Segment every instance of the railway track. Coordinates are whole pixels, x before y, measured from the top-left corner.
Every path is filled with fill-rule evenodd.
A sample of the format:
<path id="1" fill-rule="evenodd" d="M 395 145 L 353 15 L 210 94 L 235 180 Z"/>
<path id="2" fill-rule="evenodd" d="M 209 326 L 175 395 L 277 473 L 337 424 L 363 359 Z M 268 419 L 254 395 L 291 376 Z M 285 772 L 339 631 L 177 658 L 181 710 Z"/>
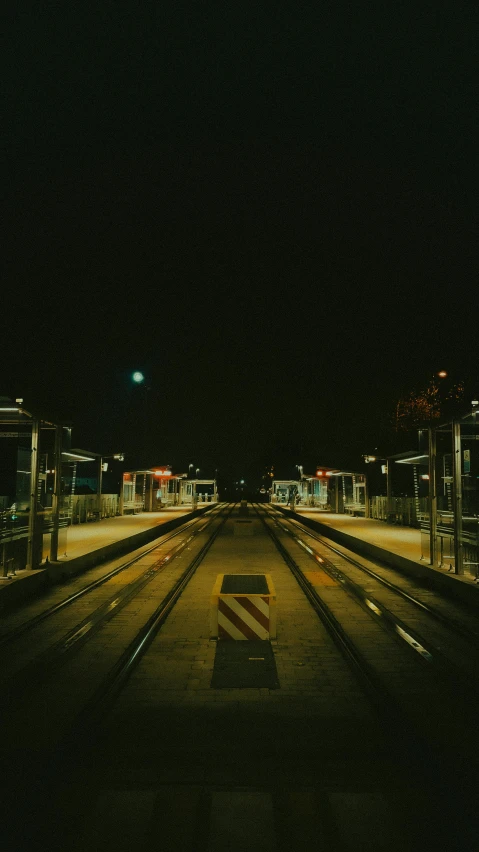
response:
<path id="1" fill-rule="evenodd" d="M 60 683 L 64 685 L 63 696 L 58 702 L 61 712 L 48 714 L 43 710 L 43 733 L 56 740 L 61 738 L 67 718 L 71 730 L 85 726 L 85 704 L 98 706 L 102 692 L 110 693 L 138 661 L 149 642 L 161 625 L 212 544 L 227 516 L 220 506 L 206 518 L 201 518 L 154 547 L 149 548 L 94 582 L 21 625 L 6 637 L 2 651 L 4 658 L 1 694 L 2 715 L 9 727 L 11 741 L 15 741 L 15 727 L 20 731 L 24 723 L 25 696 L 29 696 L 28 703 L 40 707 L 50 701 L 40 698 L 49 684 L 54 694 Z M 81 656 L 82 648 L 96 641 L 101 647 L 115 635 L 115 622 L 121 622 L 118 630 L 128 638 L 127 646 L 115 661 L 110 654 L 98 654 L 98 672 L 87 662 L 89 694 L 85 698 L 81 695 L 79 671 L 83 666 L 74 661 Z M 55 617 L 74 604 L 88 609 L 87 614 L 66 631 L 59 625 L 60 637 L 50 623 Z M 181 541 L 165 553 L 165 545 L 180 535 Z M 30 641 L 37 628 L 42 631 L 37 643 Z M 149 614 L 143 620 L 136 602 L 142 597 L 140 608 Z M 76 683 L 72 702 L 68 700 L 72 682 Z M 180 561 L 186 554 L 187 561 L 186 569 Z M 62 669 L 61 681 L 56 673 L 60 665 Z M 26 642 L 28 658 L 23 665 Z M 38 729 L 33 733 L 38 739 Z M 94 653 L 88 648 L 88 656 Z M 124 578 L 121 586 L 116 585 Z M 130 576 L 134 569 L 136 576 Z"/>
<path id="2" fill-rule="evenodd" d="M 16 738 L 13 790 L 27 789 L 36 834 L 52 844 L 59 807 L 64 835 L 58 847 L 81 851 L 104 848 L 126 848 L 121 827 L 123 814 L 135 827 L 130 846 L 205 852 L 218 833 L 225 802 L 269 818 L 269 841 L 276 852 L 292 848 L 313 848 L 320 836 L 322 848 L 343 852 L 343 820 L 350 820 L 349 802 L 361 802 L 356 812 L 362 825 L 377 825 L 356 848 L 404 850 L 408 847 L 394 837 L 396 816 L 400 826 L 422 794 L 427 802 L 423 810 L 433 819 L 431 838 L 457 837 L 457 804 L 469 808 L 478 750 L 470 752 L 470 771 L 458 766 L 468 748 L 464 736 L 448 738 L 450 721 L 471 710 L 465 691 L 454 695 L 437 674 L 435 666 L 402 638 L 383 628 L 382 620 L 342 582 L 336 553 L 329 566 L 320 542 L 261 505 L 248 517 L 222 506 L 208 522 L 185 531 L 183 546 L 170 542 L 156 553 L 154 548 L 110 580 L 125 589 L 123 606 L 115 603 L 121 591 L 105 583 L 93 590 L 96 607 L 87 593 L 56 614 L 69 613 L 69 630 L 53 631 L 54 616 L 37 627 L 49 639 L 48 652 L 62 642 L 64 651 L 47 660 L 40 677 L 31 667 L 32 681 L 17 669 L 19 702 L 3 729 Z M 212 689 L 210 676 L 217 647 L 207 629 L 211 591 L 218 572 L 254 573 L 271 572 L 278 593 L 278 639 L 270 642 L 278 670 L 279 689 Z M 2 655 L 40 634 L 33 629 L 2 647 Z M 389 826 L 390 845 L 375 844 L 374 830 L 384 835 L 381 813 Z M 73 623 L 71 614 L 88 603 L 89 610 Z M 100 625 L 80 634 L 97 613 Z M 450 799 L 451 778 L 460 791 Z M 378 593 L 370 590 L 368 600 L 375 601 Z M 429 827 L 418 832 L 427 839 Z"/>
<path id="3" fill-rule="evenodd" d="M 80 584 L 80 587 L 66 597 L 56 602 L 33 616 L 23 619 L 22 614 L 24 610 L 20 610 L 19 615 L 14 614 L 12 619 L 6 618 L 1 629 L 0 638 L 0 648 L 14 641 L 22 635 L 32 630 L 45 621 L 78 601 L 83 597 L 91 593 L 140 561 L 146 555 L 157 552 L 160 547 L 184 534 L 188 530 L 194 530 L 202 527 L 203 517 L 193 519 L 172 532 L 161 537 L 161 542 L 156 542 L 152 545 L 140 548 L 138 553 L 133 557 L 123 561 L 119 565 L 103 574 L 93 581 L 81 586 L 82 580 L 74 581 L 74 585 Z M 12 627 L 8 626 L 9 621 L 14 621 L 19 618 L 21 620 Z"/>
<path id="4" fill-rule="evenodd" d="M 444 777 L 444 768 L 453 773 L 466 755 L 476 764 L 479 758 L 479 739 L 474 729 L 452 723 L 455 718 L 464 718 L 478 707 L 478 690 L 464 670 L 458 668 L 428 640 L 426 625 L 424 635 L 404 619 L 417 620 L 417 612 L 425 612 L 420 600 L 414 615 L 404 613 L 401 619 L 372 597 L 371 590 L 360 587 L 301 538 L 291 523 L 259 505 L 257 509 L 273 541 L 337 646 L 370 696 L 374 705 L 385 722 L 392 720 L 404 736 L 416 743 L 415 749 L 434 770 L 433 775 Z M 447 620 L 439 618 L 443 641 L 457 637 L 455 630 L 445 635 Z M 408 608 L 415 606 L 409 595 Z M 396 595 L 395 590 L 388 589 L 388 595 Z M 444 765 L 439 767 L 438 753 Z M 432 617 L 429 622 L 438 626 Z M 427 611 L 423 617 L 431 617 Z"/>
<path id="5" fill-rule="evenodd" d="M 372 619 L 379 619 L 383 627 L 391 631 L 400 641 L 404 642 L 425 661 L 440 668 L 441 673 L 457 681 L 456 672 L 462 680 L 469 678 L 468 688 L 475 688 L 471 678 L 475 679 L 479 662 L 479 620 L 475 614 L 456 603 L 445 599 L 437 593 L 433 593 L 418 582 L 400 575 L 381 564 L 373 565 L 361 562 L 343 549 L 336 547 L 324 537 L 276 510 L 273 515 L 280 526 L 310 557 L 318 566 L 339 583 L 368 610 Z"/>

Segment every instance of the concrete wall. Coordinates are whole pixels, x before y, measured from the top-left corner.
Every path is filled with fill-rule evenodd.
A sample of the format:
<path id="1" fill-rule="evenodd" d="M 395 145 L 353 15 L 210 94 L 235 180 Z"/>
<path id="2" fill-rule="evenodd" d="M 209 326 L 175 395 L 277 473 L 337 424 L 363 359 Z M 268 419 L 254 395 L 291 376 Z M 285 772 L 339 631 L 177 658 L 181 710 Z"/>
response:
<path id="1" fill-rule="evenodd" d="M 18 576 L 11 579 L 5 579 L 0 581 L 0 613 L 13 607 L 19 603 L 33 597 L 40 595 L 47 588 L 48 580 L 46 570 L 41 569 L 30 571 L 24 570 Z"/>

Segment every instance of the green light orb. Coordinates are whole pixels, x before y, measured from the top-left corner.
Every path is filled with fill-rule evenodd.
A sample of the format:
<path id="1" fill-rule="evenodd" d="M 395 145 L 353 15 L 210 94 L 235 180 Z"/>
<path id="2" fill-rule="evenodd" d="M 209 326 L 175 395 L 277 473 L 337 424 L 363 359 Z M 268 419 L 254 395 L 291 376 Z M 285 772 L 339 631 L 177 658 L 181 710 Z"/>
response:
<path id="1" fill-rule="evenodd" d="M 144 381 L 144 377 L 143 373 L 139 371 L 136 371 L 132 374 L 132 378 L 135 383 L 141 383 Z"/>

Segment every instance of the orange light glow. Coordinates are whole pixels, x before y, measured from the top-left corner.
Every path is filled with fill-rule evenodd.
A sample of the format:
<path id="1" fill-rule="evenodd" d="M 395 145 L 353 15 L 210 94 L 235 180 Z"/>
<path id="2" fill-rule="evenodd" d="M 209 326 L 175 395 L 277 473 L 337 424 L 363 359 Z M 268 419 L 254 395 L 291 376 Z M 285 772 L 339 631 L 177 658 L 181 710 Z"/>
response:
<path id="1" fill-rule="evenodd" d="M 323 475 L 323 471 L 321 470 L 317 470 L 316 472 L 316 476 L 321 476 Z"/>
<path id="2" fill-rule="evenodd" d="M 443 370 L 441 371 L 439 371 L 437 375 L 442 378 L 448 377 L 447 376 L 447 372 Z"/>

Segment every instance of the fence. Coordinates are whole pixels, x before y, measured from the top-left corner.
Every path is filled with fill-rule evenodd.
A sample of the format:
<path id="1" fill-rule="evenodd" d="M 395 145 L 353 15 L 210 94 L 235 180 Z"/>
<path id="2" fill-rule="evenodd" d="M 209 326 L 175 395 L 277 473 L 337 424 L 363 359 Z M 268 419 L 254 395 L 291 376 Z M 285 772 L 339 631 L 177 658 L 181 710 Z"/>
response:
<path id="1" fill-rule="evenodd" d="M 383 496 L 374 496 L 370 498 L 370 518 L 386 521 L 393 524 L 416 527 L 419 528 L 424 518 L 428 516 L 428 498 L 390 498 Z"/>
<path id="2" fill-rule="evenodd" d="M 65 498 L 65 504 L 60 516 L 68 518 L 71 524 L 76 524 L 113 517 L 119 514 L 119 497 L 115 494 L 101 494 L 100 510 L 98 506 L 98 496 L 94 494 L 91 495 L 74 495 L 69 498 Z"/>

